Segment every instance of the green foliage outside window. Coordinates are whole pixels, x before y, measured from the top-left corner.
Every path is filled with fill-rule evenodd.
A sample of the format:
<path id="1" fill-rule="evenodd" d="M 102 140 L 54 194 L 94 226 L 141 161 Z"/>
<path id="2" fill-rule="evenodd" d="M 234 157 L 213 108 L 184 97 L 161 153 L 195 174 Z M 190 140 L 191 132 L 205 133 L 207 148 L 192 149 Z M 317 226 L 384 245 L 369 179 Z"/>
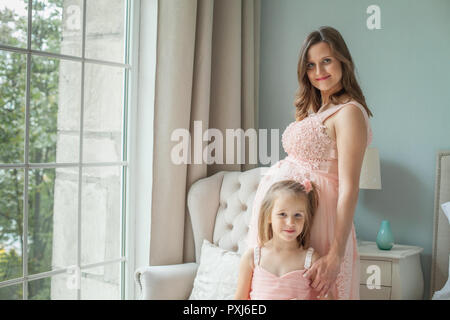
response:
<path id="1" fill-rule="evenodd" d="M 29 163 L 49 163 L 56 161 L 56 146 L 59 70 L 59 60 L 55 59 L 33 56 L 31 66 L 29 141 Z M 26 54 L 0 51 L 0 163 L 24 163 L 26 68 Z M 53 238 L 53 209 L 55 169 L 30 169 L 28 189 L 28 274 L 34 274 L 51 270 Z M 0 282 L 22 276 L 23 215 L 24 169 L 0 169 Z M 33 1 L 33 12 L 32 37 L 33 49 L 54 52 L 59 52 L 62 35 L 60 12 L 63 6 L 63 0 Z M 27 16 L 19 16 L 7 8 L 0 9 L 0 43 L 21 48 L 21 35 L 27 34 Z M 30 282 L 28 292 L 28 299 L 50 299 L 50 279 Z M 22 285 L 0 288 L 0 299 L 22 299 Z"/>

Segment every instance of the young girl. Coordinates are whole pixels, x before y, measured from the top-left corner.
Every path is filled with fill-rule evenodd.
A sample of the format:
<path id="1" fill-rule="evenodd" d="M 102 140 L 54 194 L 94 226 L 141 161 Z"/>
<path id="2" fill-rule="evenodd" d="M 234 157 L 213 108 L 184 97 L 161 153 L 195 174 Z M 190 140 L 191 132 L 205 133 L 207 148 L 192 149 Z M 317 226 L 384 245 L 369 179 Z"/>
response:
<path id="1" fill-rule="evenodd" d="M 303 277 L 303 273 L 320 257 L 312 248 L 304 248 L 309 242 L 309 235 L 312 223 L 312 219 L 318 204 L 317 190 L 308 179 L 301 183 L 292 180 L 285 180 L 274 183 L 267 192 L 262 202 L 259 219 L 259 246 L 250 249 L 243 254 L 240 265 L 238 284 L 235 299 L 270 300 L 281 299 L 285 300 L 289 299 L 293 300 L 317 299 L 319 293 L 313 290 L 309 285 L 309 280 Z"/>

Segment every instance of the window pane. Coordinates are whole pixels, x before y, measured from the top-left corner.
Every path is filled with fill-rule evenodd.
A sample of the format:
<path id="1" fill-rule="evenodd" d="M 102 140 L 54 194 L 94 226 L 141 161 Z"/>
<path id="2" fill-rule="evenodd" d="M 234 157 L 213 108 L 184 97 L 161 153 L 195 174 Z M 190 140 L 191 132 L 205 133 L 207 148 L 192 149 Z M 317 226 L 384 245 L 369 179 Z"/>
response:
<path id="1" fill-rule="evenodd" d="M 82 0 L 33 0 L 32 27 L 32 49 L 77 56 L 81 56 L 82 20 L 83 13 L 82 6 Z"/>
<path id="2" fill-rule="evenodd" d="M 17 285 L 13 285 L 5 287 L 1 287 L 0 290 L 0 300 L 22 300 L 23 298 L 23 285 L 21 284 L 15 284 Z"/>
<path id="3" fill-rule="evenodd" d="M 83 162 L 112 162 L 121 161 L 122 148 L 123 96 L 124 69 L 120 68 L 93 64 L 86 64 L 85 75 L 85 85 L 84 125 Z"/>
<path id="4" fill-rule="evenodd" d="M 68 168 L 56 168 L 53 220 L 53 248 L 51 266 L 55 269 L 65 268 L 76 264 L 78 248 L 77 240 L 78 234 L 78 167 Z"/>
<path id="5" fill-rule="evenodd" d="M 116 300 L 120 299 L 120 262 L 99 267 L 82 270 L 81 285 L 81 300 L 95 300 L 99 299 L 104 300 Z"/>
<path id="6" fill-rule="evenodd" d="M 28 284 L 28 300 L 77 300 L 77 291 L 75 283 L 76 282 L 71 280 L 71 277 L 74 277 L 74 273 L 71 274 L 67 273 L 63 273 L 51 277 L 37 280 L 30 281 Z"/>
<path id="7" fill-rule="evenodd" d="M 24 162 L 24 142 L 25 120 L 26 73 L 26 55 L 8 52 L 0 50 L 0 163 L 13 163 Z"/>
<path id="8" fill-rule="evenodd" d="M 6 45 L 24 48 L 27 48 L 27 33 L 28 15 L 27 11 L 28 5 L 28 0 L 2 0 L 0 3 L 0 43 Z"/>
<path id="9" fill-rule="evenodd" d="M 51 270 L 51 263 L 53 239 L 53 213 L 54 193 L 55 169 L 29 169 L 28 207 L 28 274 L 35 274 Z"/>
<path id="10" fill-rule="evenodd" d="M 124 18 L 125 14 L 125 0 L 88 0 L 86 6 L 86 58 L 111 61 L 124 63 L 124 26 L 125 22 Z"/>
<path id="11" fill-rule="evenodd" d="M 29 171 L 29 211 L 28 227 L 29 231 L 28 250 L 28 270 L 29 274 L 35 274 L 58 269 L 76 264 L 77 248 L 77 233 L 78 169 L 76 168 L 59 168 L 57 169 L 33 169 Z"/>
<path id="12" fill-rule="evenodd" d="M 31 163 L 66 162 L 79 162 L 79 136 L 81 101 L 81 63 L 43 57 L 33 56 L 32 61 L 30 113 L 30 148 L 29 159 Z"/>
<path id="13" fill-rule="evenodd" d="M 120 258 L 121 229 L 120 225 L 121 199 L 121 175 L 122 167 L 112 167 L 99 167 L 83 168 L 82 195 L 82 264 L 90 264 Z"/>
<path id="14" fill-rule="evenodd" d="M 24 179 L 24 171 L 21 169 L 0 169 L 0 260 L 0 282 L 8 280 L 22 277 L 23 273 L 22 261 L 23 229 L 23 201 Z"/>

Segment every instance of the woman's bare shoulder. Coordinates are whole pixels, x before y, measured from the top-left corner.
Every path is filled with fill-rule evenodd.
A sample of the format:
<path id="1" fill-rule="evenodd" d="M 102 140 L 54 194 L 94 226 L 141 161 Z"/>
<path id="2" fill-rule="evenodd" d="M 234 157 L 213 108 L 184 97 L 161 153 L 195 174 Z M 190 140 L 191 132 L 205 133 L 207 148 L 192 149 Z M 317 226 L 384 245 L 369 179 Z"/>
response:
<path id="1" fill-rule="evenodd" d="M 350 100 L 344 103 L 340 109 L 337 115 L 341 114 L 349 116 L 355 116 L 364 118 L 363 113 L 364 112 L 366 112 L 361 104 L 354 99 L 350 99 Z"/>
<path id="2" fill-rule="evenodd" d="M 336 115 L 335 120 L 336 125 L 341 127 L 345 127 L 352 126 L 356 124 L 365 125 L 365 118 L 363 113 L 364 111 L 355 103 L 348 103 L 340 109 Z"/>

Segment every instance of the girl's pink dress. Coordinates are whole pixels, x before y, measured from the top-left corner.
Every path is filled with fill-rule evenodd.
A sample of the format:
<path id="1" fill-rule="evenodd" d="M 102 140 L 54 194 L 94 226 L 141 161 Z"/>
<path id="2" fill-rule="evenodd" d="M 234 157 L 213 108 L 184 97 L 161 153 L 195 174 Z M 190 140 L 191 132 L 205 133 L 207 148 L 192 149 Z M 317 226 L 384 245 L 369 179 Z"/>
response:
<path id="1" fill-rule="evenodd" d="M 282 136 L 282 145 L 288 156 L 271 167 L 261 180 L 256 193 L 253 205 L 247 243 L 249 248 L 257 245 L 258 216 L 262 200 L 269 187 L 275 182 L 288 179 L 292 179 L 301 182 L 306 178 L 315 183 L 318 188 L 319 204 L 311 230 L 310 245 L 322 256 L 326 255 L 334 238 L 338 195 L 338 163 L 336 142 L 327 134 L 326 127 L 323 123 L 326 119 L 332 116 L 348 104 L 353 104 L 360 108 L 364 116 L 368 133 L 367 146 L 371 143 L 372 134 L 367 113 L 362 105 L 353 100 L 347 103 L 333 106 L 323 112 L 313 113 L 301 121 L 296 121 L 288 125 Z M 359 299 L 359 257 L 354 226 L 352 222 L 351 231 L 347 241 L 344 258 L 335 284 L 332 289 L 333 294 L 336 299 Z"/>
<path id="2" fill-rule="evenodd" d="M 260 266 L 261 248 L 256 246 L 254 249 L 254 268 L 250 296 L 250 300 L 289 300 L 293 299 L 304 300 L 316 300 L 318 293 L 311 288 L 309 284 L 309 280 L 303 277 L 304 272 L 311 266 L 311 260 L 314 249 L 310 247 L 307 252 L 304 265 L 304 269 L 291 271 L 281 276 L 278 276 L 266 270 Z"/>

